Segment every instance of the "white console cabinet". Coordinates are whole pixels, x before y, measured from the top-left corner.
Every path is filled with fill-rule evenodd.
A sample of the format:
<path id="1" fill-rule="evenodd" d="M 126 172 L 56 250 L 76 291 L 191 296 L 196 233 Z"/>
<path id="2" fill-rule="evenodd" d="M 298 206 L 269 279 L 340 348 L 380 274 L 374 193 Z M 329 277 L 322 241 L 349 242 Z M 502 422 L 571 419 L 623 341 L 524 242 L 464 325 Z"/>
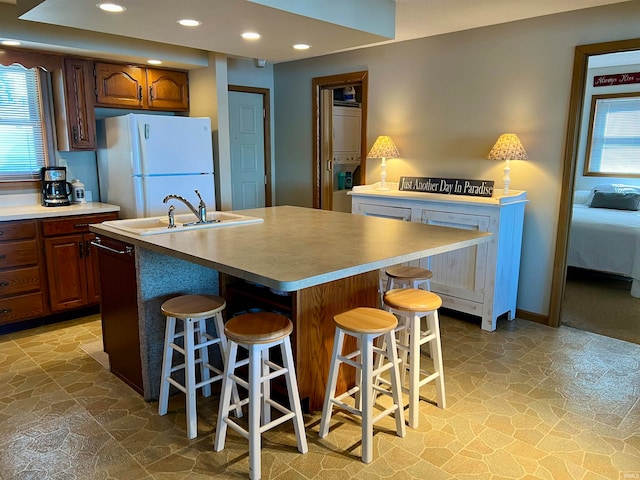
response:
<path id="1" fill-rule="evenodd" d="M 490 242 L 420 260 L 420 266 L 432 270 L 431 290 L 442 297 L 443 307 L 481 317 L 482 330 L 495 331 L 497 318 L 506 313 L 511 321 L 515 316 L 525 204 L 527 203 L 525 191 L 511 191 L 507 196 L 500 196 L 501 190 L 496 196 L 488 198 L 398 191 L 397 185 L 390 184 L 391 191 L 377 191 L 374 186 L 354 187 L 352 193 L 352 213 L 490 232 L 494 235 Z"/>

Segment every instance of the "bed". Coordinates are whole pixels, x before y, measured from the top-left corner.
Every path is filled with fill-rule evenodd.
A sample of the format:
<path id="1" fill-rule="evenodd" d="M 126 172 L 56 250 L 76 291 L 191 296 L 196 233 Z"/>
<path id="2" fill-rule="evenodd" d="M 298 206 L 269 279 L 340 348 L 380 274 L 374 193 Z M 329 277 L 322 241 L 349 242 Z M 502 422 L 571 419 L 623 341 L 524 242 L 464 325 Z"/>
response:
<path id="1" fill-rule="evenodd" d="M 637 188 L 636 200 L 640 200 L 640 187 L 633 187 L 617 185 L 597 186 L 590 191 L 576 191 L 574 202 L 570 233 L 567 264 L 568 266 L 604 272 L 632 278 L 631 296 L 640 298 L 640 215 L 637 209 L 637 201 L 625 204 L 599 203 L 595 200 L 605 198 L 604 190 L 623 194 L 627 197 Z M 634 190 L 623 191 L 620 187 L 627 187 Z M 636 209 L 626 209 L 635 205 Z"/>

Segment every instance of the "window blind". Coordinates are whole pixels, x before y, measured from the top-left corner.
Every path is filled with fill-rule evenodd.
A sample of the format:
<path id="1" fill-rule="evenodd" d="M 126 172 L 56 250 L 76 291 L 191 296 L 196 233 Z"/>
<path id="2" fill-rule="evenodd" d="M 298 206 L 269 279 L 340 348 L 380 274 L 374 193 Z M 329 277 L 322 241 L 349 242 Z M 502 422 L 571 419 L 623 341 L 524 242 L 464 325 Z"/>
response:
<path id="1" fill-rule="evenodd" d="M 595 105 L 595 110 L 592 128 L 592 136 L 589 163 L 589 171 L 599 173 L 636 175 L 640 174 L 640 97 L 626 97 L 624 98 L 616 98 L 598 99 Z"/>
<path id="2" fill-rule="evenodd" d="M 0 181 L 34 180 L 39 178 L 40 168 L 46 165 L 45 125 L 43 123 L 43 100 L 41 94 L 40 78 L 37 68 L 27 69 L 19 65 L 0 66 Z"/>

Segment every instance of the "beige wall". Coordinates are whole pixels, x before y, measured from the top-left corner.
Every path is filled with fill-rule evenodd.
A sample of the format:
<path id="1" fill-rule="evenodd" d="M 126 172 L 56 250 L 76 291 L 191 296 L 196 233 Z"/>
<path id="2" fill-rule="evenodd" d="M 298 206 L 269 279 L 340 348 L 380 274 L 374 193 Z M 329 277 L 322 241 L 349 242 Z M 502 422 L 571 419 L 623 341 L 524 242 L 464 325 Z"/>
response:
<path id="1" fill-rule="evenodd" d="M 313 77 L 363 70 L 369 71 L 368 147 L 379 134 L 392 135 L 403 158 L 387 162 L 388 181 L 397 181 L 400 175 L 436 176 L 494 180 L 500 188 L 503 165 L 483 159 L 501 132 L 514 132 L 519 134 L 531 161 L 511 163 L 511 189 L 528 191 L 529 204 L 526 211 L 518 305 L 519 309 L 543 315 L 549 312 L 550 289 L 561 188 L 561 180 L 574 49 L 578 45 L 638 37 L 639 1 L 555 15 L 300 61 L 278 64 L 274 67 L 277 203 L 312 206 L 312 146 L 311 81 Z M 371 161 L 366 173 L 367 183 L 378 181 L 379 165 Z"/>

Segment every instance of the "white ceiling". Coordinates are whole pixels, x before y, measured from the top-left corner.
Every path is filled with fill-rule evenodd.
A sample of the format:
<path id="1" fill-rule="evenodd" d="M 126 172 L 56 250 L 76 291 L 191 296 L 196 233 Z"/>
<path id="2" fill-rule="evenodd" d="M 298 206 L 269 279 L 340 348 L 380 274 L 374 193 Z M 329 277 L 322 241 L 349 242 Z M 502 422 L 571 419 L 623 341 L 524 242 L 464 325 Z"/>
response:
<path id="1" fill-rule="evenodd" d="M 97 0 L 0 0 L 0 3 L 16 4 L 21 19 L 129 37 L 249 58 L 261 58 L 274 63 L 316 56 L 371 45 L 402 41 L 563 12 L 622 2 L 631 0 L 396 0 L 395 38 L 391 39 L 376 32 L 365 32 L 360 27 L 370 19 L 373 26 L 376 19 L 371 9 L 348 10 L 344 7 L 346 0 L 306 0 L 320 3 L 324 8 L 343 9 L 326 11 L 328 17 L 337 18 L 342 11 L 345 15 L 342 23 L 359 23 L 356 28 L 318 20 L 262 5 L 288 3 L 283 0 L 113 0 L 126 6 L 127 10 L 122 14 L 107 14 L 96 8 Z M 176 20 L 187 17 L 201 20 L 203 25 L 193 30 L 177 25 Z M 255 30 L 262 34 L 262 40 L 250 42 L 241 39 L 239 35 L 243 30 Z M 310 43 L 311 49 L 301 52 L 293 50 L 290 45 L 301 42 Z M 358 5 L 389 2 L 394 0 L 352 0 Z M 300 0 L 292 0 L 291 6 Z"/>

